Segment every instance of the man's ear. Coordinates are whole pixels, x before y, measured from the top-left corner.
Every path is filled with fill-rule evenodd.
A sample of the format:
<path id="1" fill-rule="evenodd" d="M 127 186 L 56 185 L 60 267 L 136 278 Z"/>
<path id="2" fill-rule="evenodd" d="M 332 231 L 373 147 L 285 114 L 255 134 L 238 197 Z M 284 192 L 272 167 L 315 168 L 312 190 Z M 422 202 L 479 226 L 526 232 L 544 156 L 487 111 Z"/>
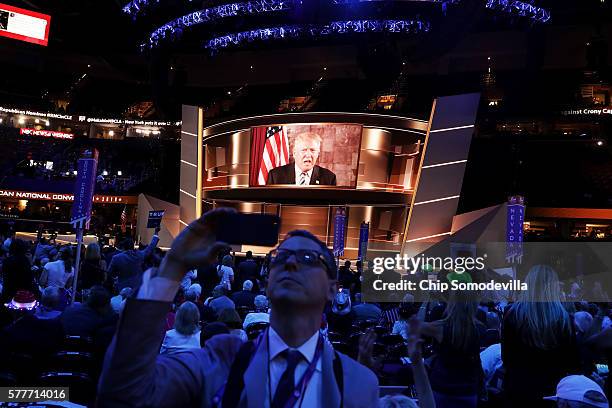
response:
<path id="1" fill-rule="evenodd" d="M 329 284 L 327 296 L 327 300 L 332 302 L 335 298 L 336 294 L 338 290 L 338 281 L 336 280 L 329 280 Z"/>

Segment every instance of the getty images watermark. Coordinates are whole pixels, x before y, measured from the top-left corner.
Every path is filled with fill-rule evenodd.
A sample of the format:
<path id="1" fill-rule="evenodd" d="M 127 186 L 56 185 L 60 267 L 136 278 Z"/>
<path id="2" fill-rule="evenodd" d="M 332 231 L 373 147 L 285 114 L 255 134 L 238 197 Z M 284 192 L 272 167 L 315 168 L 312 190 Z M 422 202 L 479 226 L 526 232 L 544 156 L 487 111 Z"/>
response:
<path id="1" fill-rule="evenodd" d="M 401 254 L 373 254 L 363 271 L 361 290 L 363 300 L 367 302 L 401 302 L 406 295 L 412 295 L 416 301 L 453 301 L 457 296 L 463 298 L 464 292 L 471 299 L 479 301 L 512 301 L 520 298 L 535 302 L 549 301 L 551 292 L 558 292 L 561 299 L 581 298 L 590 302 L 609 302 L 612 297 L 612 241 L 569 241 L 565 242 L 523 242 L 518 252 L 506 242 L 443 242 L 434 244 L 407 245 Z M 540 273 L 541 265 L 553 269 L 551 274 Z"/>
<path id="2" fill-rule="evenodd" d="M 485 263 L 487 255 L 476 257 L 469 256 L 461 257 L 434 257 L 422 255 L 412 257 L 398 254 L 394 257 L 378 257 L 373 259 L 372 272 L 375 276 L 371 287 L 376 291 L 436 291 L 442 293 L 449 291 L 523 291 L 528 290 L 527 284 L 518 279 L 512 279 L 506 282 L 497 282 L 493 279 L 485 282 L 472 282 L 472 273 L 483 273 L 486 269 Z M 383 273 L 389 271 L 403 275 L 414 275 L 420 272 L 427 273 L 440 270 L 449 271 L 445 280 L 435 279 L 424 279 L 418 280 L 402 279 L 398 281 L 385 281 Z"/>

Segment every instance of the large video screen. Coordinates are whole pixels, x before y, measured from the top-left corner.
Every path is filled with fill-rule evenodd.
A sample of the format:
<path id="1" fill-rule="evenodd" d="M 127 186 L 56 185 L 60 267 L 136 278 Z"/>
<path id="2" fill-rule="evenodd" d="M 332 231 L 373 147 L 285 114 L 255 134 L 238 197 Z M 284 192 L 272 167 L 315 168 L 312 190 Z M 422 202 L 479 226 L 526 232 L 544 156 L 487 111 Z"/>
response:
<path id="1" fill-rule="evenodd" d="M 48 15 L 27 10 L 0 3 L 0 36 L 24 41 L 45 46 L 48 46 L 49 30 L 51 17 Z"/>
<path id="2" fill-rule="evenodd" d="M 252 141 L 249 180 L 250 186 L 281 185 L 291 185 L 299 187 L 325 186 L 356 187 L 362 126 L 357 124 L 319 123 L 317 124 L 293 124 L 262 126 L 251 128 Z"/>

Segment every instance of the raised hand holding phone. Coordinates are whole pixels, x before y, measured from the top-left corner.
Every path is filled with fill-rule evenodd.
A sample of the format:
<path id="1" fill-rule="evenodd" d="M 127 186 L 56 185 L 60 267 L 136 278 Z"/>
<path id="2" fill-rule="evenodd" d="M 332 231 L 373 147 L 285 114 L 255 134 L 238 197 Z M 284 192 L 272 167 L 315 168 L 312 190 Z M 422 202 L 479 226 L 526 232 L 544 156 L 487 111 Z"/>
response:
<path id="1" fill-rule="evenodd" d="M 229 208 L 220 208 L 208 212 L 198 219 L 189 224 L 175 239 L 172 244 L 171 248 L 163 260 L 158 271 L 158 276 L 164 277 L 175 281 L 180 282 L 188 271 L 212 261 L 220 251 L 229 247 L 226 243 L 216 241 L 216 234 L 220 224 L 223 220 L 237 212 L 233 209 Z"/>

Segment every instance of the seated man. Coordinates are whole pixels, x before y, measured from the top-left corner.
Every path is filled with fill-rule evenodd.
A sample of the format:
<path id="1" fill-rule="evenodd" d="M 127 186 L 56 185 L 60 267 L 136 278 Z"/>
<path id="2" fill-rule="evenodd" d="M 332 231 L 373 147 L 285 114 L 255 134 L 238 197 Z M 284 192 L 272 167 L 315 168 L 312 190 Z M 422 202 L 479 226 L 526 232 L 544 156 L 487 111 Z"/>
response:
<path id="1" fill-rule="evenodd" d="M 115 324 L 117 317 L 110 305 L 110 295 L 107 290 L 100 286 L 93 286 L 90 291 L 88 298 L 84 304 L 74 304 L 66 309 L 59 318 L 67 336 L 68 335 L 86 336 L 93 337 L 96 333 L 96 331 L 106 326 L 111 326 Z"/>
<path id="2" fill-rule="evenodd" d="M 224 309 L 228 308 L 235 309 L 235 304 L 230 298 L 225 295 L 225 289 L 221 284 L 215 287 L 212 293 L 212 299 L 208 304 L 213 310 L 217 315 Z"/>
<path id="3" fill-rule="evenodd" d="M 158 356 L 157 351 L 163 335 L 164 319 L 184 274 L 189 270 L 211 260 L 224 245 L 215 242 L 215 229 L 222 221 L 228 210 L 214 210 L 192 223 L 179 234 L 159 269 L 146 271 L 136 299 L 128 299 L 117 332 L 109 349 L 99 383 L 98 402 L 100 406 L 128 406 L 157 407 L 170 405 L 180 407 L 207 407 L 218 401 L 225 407 L 279 407 L 292 406 L 337 408 L 342 407 L 377 407 L 378 382 L 374 373 L 345 355 L 335 352 L 319 333 L 324 306 L 336 293 L 336 270 L 333 253 L 309 231 L 293 231 L 271 255 L 269 280 L 267 289 L 272 305 L 269 329 L 255 342 L 244 343 L 236 336 L 219 334 L 206 341 L 204 348 L 191 350 L 172 356 Z"/>
<path id="4" fill-rule="evenodd" d="M 252 291 L 253 285 L 252 281 L 246 280 L 243 284 L 243 290 L 239 292 L 232 294 L 232 299 L 234 302 L 236 307 L 245 307 L 250 309 L 254 308 L 254 303 L 255 295 Z"/>
<path id="5" fill-rule="evenodd" d="M 280 167 L 273 168 L 268 175 L 267 185 L 282 184 L 292 184 L 301 186 L 316 185 L 336 185 L 336 175 L 328 169 L 315 165 L 319 157 L 322 139 L 318 134 L 306 132 L 297 135 L 294 143 L 293 154 L 294 162 Z"/>
<path id="6" fill-rule="evenodd" d="M 185 300 L 194 303 L 197 307 L 199 311 L 200 317 L 200 322 L 213 322 L 217 320 L 217 315 L 213 309 L 209 306 L 205 305 L 201 302 L 199 297 L 201 293 L 201 288 L 199 284 L 192 284 L 188 290 L 184 293 Z"/>
<path id="7" fill-rule="evenodd" d="M 368 320 L 379 321 L 382 313 L 381 309 L 376 305 L 372 303 L 361 302 L 361 294 L 355 294 L 356 302 L 352 309 L 356 321 L 363 321 Z"/>

